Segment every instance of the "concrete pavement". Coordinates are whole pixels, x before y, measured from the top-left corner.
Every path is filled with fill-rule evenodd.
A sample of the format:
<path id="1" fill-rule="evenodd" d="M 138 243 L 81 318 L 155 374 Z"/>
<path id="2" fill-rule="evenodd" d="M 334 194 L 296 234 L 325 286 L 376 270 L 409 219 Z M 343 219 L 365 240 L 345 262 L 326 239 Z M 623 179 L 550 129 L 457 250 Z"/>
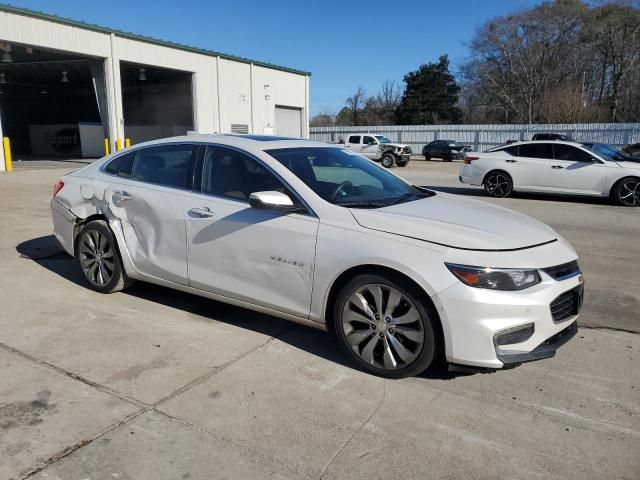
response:
<path id="1" fill-rule="evenodd" d="M 354 369 L 330 335 L 270 317 L 160 287 L 140 284 L 124 293 L 101 295 L 86 289 L 72 259 L 57 251 L 51 238 L 48 202 L 53 184 L 66 169 L 18 170 L 0 179 L 0 478 L 88 479 L 409 478 L 639 478 L 640 469 L 640 374 L 638 348 L 640 285 L 636 277 L 640 223 L 637 210 L 623 209 L 598 201 L 521 196 L 511 199 L 488 200 L 473 188 L 457 191 L 520 210 L 552 225 L 578 249 L 587 282 L 587 296 L 578 336 L 561 349 L 556 358 L 488 375 L 453 375 L 438 367 L 415 378 L 398 381 L 383 380 Z M 461 188 L 455 176 L 459 165 L 417 162 L 397 171 L 418 183 L 452 191 Z"/>

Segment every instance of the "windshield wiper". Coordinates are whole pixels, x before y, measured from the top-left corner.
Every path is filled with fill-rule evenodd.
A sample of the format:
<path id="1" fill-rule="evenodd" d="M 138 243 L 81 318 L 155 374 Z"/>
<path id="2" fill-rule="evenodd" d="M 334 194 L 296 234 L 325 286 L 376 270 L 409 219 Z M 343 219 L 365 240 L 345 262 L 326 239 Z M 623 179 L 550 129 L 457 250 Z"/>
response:
<path id="1" fill-rule="evenodd" d="M 387 206 L 387 204 L 382 202 L 378 202 L 369 200 L 365 201 L 360 200 L 358 201 L 349 201 L 335 202 L 336 205 L 345 207 L 350 208 L 381 208 Z"/>
<path id="2" fill-rule="evenodd" d="M 412 197 L 416 197 L 416 199 L 421 198 L 425 198 L 430 196 L 432 196 L 426 193 L 407 192 L 407 193 L 402 194 L 399 196 L 394 198 L 388 205 L 394 205 L 402 202 Z"/>

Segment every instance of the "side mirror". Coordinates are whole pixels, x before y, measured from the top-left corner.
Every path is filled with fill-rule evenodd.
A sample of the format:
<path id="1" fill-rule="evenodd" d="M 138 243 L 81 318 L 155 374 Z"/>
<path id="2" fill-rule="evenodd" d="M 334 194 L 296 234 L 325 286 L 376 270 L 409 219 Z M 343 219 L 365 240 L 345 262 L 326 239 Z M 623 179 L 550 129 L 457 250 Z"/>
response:
<path id="1" fill-rule="evenodd" d="M 250 194 L 249 203 L 252 208 L 267 210 L 271 210 L 283 212 L 295 212 L 300 210 L 299 207 L 296 207 L 290 197 L 283 193 L 276 191 L 262 191 L 260 192 L 255 192 Z"/>

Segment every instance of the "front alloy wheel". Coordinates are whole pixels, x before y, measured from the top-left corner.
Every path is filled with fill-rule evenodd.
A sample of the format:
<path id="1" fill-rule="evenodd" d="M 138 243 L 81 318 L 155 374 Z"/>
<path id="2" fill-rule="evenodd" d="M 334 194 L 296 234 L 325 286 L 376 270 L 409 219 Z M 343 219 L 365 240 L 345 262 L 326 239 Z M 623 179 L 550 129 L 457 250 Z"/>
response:
<path id="1" fill-rule="evenodd" d="M 615 199 L 620 205 L 632 207 L 640 207 L 640 179 L 636 178 L 625 178 L 616 187 L 614 194 Z"/>
<path id="2" fill-rule="evenodd" d="M 491 196 L 500 198 L 509 196 L 511 193 L 513 188 L 513 184 L 510 176 L 504 172 L 497 171 L 495 172 L 490 172 L 485 179 L 484 184 L 485 191 Z"/>
<path id="3" fill-rule="evenodd" d="M 382 158 L 381 160 L 381 164 L 386 168 L 392 168 L 394 165 L 395 161 L 395 157 L 394 155 L 390 153 L 386 153 Z"/>
<path id="4" fill-rule="evenodd" d="M 394 285 L 382 276 L 365 275 L 356 278 L 346 286 L 337 302 L 339 320 L 335 325 L 339 340 L 346 352 L 368 371 L 390 378 L 399 378 L 419 373 L 429 366 L 434 356 L 434 335 L 427 309 L 415 295 L 407 292 L 415 289 L 408 285 L 407 291 Z"/>

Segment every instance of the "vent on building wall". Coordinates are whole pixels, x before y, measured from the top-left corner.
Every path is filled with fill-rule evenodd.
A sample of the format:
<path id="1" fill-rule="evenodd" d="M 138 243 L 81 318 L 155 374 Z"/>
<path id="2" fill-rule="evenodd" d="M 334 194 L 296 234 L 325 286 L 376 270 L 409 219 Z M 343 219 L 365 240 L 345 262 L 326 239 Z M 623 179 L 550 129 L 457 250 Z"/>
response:
<path id="1" fill-rule="evenodd" d="M 241 134 L 248 134 L 249 132 L 248 125 L 244 124 L 231 124 L 231 131 L 232 133 Z"/>

